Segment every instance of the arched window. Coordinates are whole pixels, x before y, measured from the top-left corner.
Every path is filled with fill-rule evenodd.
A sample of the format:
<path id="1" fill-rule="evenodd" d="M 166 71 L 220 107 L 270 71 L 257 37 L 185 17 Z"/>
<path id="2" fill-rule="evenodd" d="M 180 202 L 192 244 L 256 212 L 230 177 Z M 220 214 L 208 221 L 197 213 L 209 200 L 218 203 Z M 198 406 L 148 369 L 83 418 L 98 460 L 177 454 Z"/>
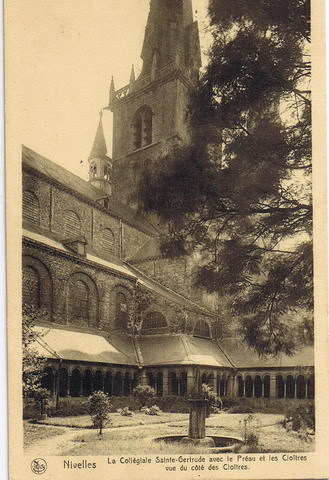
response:
<path id="1" fill-rule="evenodd" d="M 121 292 L 117 292 L 115 301 L 116 307 L 116 328 L 121 329 L 126 329 L 127 327 L 129 317 L 128 306 L 127 298 L 125 294 Z"/>
<path id="2" fill-rule="evenodd" d="M 205 338 L 211 338 L 210 328 L 208 323 L 207 322 L 203 320 L 199 320 L 195 325 L 194 330 L 194 336 Z"/>
<path id="3" fill-rule="evenodd" d="M 136 113 L 134 117 L 133 125 L 134 129 L 134 148 L 138 149 L 148 145 L 152 143 L 152 132 L 153 114 L 151 108 L 147 106 L 142 106 Z"/>
<path id="4" fill-rule="evenodd" d="M 50 320 L 52 313 L 52 281 L 50 273 L 47 267 L 38 259 L 28 255 L 23 255 L 23 265 L 22 272 L 23 276 L 22 281 L 22 295 L 23 305 L 30 305 L 35 308 L 39 308 L 45 310 L 45 316 L 42 318 Z"/>
<path id="5" fill-rule="evenodd" d="M 23 191 L 23 209 L 22 213 L 23 215 L 23 219 L 32 223 L 40 225 L 40 207 L 38 199 L 34 193 L 29 191 Z"/>
<path id="6" fill-rule="evenodd" d="M 93 390 L 96 391 L 103 391 L 104 389 L 104 381 L 102 371 L 98 370 L 95 372 L 94 379 Z"/>
<path id="7" fill-rule="evenodd" d="M 55 381 L 55 377 L 53 369 L 51 367 L 47 367 L 44 372 L 44 374 L 42 378 L 41 379 L 41 387 L 46 389 L 47 390 L 52 394 L 54 394 Z"/>
<path id="8" fill-rule="evenodd" d="M 315 388 L 314 377 L 312 374 L 307 380 L 307 397 L 308 399 L 312 399 L 314 398 Z"/>
<path id="9" fill-rule="evenodd" d="M 94 161 L 90 163 L 90 179 L 92 179 L 96 177 L 97 177 L 97 166 L 96 161 L 95 163 Z"/>
<path id="10" fill-rule="evenodd" d="M 306 396 L 306 384 L 305 377 L 302 375 L 298 375 L 296 381 L 296 395 L 298 399 L 304 399 Z"/>
<path id="11" fill-rule="evenodd" d="M 240 376 L 238 376 L 237 379 L 237 396 L 239 397 L 243 397 L 244 395 L 244 381 L 242 377 Z"/>
<path id="12" fill-rule="evenodd" d="M 68 371 L 66 368 L 62 368 L 59 372 L 59 396 L 62 397 L 66 397 L 68 394 Z"/>
<path id="13" fill-rule="evenodd" d="M 162 395 L 163 393 L 163 374 L 162 372 L 158 372 L 156 376 L 156 381 L 155 379 L 156 385 L 156 392 L 158 395 Z"/>
<path id="14" fill-rule="evenodd" d="M 264 398 L 270 398 L 270 377 L 269 375 L 265 375 L 263 382 L 264 386 Z"/>
<path id="15" fill-rule="evenodd" d="M 108 253 L 115 253 L 113 252 L 114 244 L 114 235 L 112 231 L 108 228 L 105 228 L 102 233 L 102 249 Z"/>
<path id="16" fill-rule="evenodd" d="M 110 396 L 112 395 L 113 379 L 112 373 L 111 371 L 107 371 L 105 376 L 104 383 L 104 391 Z"/>
<path id="17" fill-rule="evenodd" d="M 262 378 L 258 375 L 257 374 L 254 380 L 254 396 L 257 398 L 259 398 L 263 396 L 263 383 Z"/>
<path id="18" fill-rule="evenodd" d="M 77 397 L 81 396 L 82 392 L 82 377 L 81 373 L 79 369 L 74 369 L 71 375 L 70 384 L 70 396 L 73 397 Z"/>
<path id="19" fill-rule="evenodd" d="M 180 388 L 179 389 L 179 394 L 182 395 L 186 395 L 187 393 L 187 373 L 185 372 L 181 372 L 179 379 Z"/>
<path id="20" fill-rule="evenodd" d="M 31 266 L 24 266 L 23 269 L 23 305 L 30 305 L 36 308 L 41 308 L 41 281 L 39 273 L 36 269 Z"/>
<path id="21" fill-rule="evenodd" d="M 141 331 L 143 334 L 146 330 L 153 329 L 162 329 L 168 327 L 167 322 L 164 316 L 160 313 L 155 311 L 156 312 L 151 312 L 146 315 L 144 320 L 142 324 L 142 328 Z"/>
<path id="22" fill-rule="evenodd" d="M 111 179 L 111 175 L 112 167 L 110 163 L 108 162 L 107 162 L 104 167 L 104 178 L 105 180 L 109 180 Z"/>
<path id="23" fill-rule="evenodd" d="M 72 238 L 80 236 L 81 232 L 81 224 L 79 216 L 73 211 L 67 211 L 65 215 L 64 224 L 65 234 L 66 238 Z"/>
<path id="24" fill-rule="evenodd" d="M 226 387 L 225 389 L 226 385 L 225 378 L 221 378 L 219 384 L 219 395 L 222 396 L 220 397 L 225 396 L 226 392 Z"/>
<path id="25" fill-rule="evenodd" d="M 253 385 L 254 383 L 251 377 L 249 375 L 245 377 L 245 395 L 248 399 L 249 398 L 253 396 Z"/>
<path id="26" fill-rule="evenodd" d="M 93 378 L 92 373 L 88 368 L 84 373 L 82 383 L 82 390 L 83 396 L 89 396 L 92 394 L 93 390 Z"/>
<path id="27" fill-rule="evenodd" d="M 277 396 L 279 398 L 284 398 L 285 394 L 285 385 L 284 380 L 282 375 L 278 375 L 276 380 Z"/>
<path id="28" fill-rule="evenodd" d="M 178 379 L 175 372 L 170 372 L 169 375 L 169 394 L 172 395 L 178 395 Z"/>
<path id="29" fill-rule="evenodd" d="M 286 381 L 286 397 L 289 398 L 294 398 L 295 396 L 295 379 L 292 375 L 288 375 Z"/>
<path id="30" fill-rule="evenodd" d="M 67 307 L 68 323 L 72 323 L 80 325 L 85 325 L 97 327 L 98 325 L 98 293 L 96 285 L 89 276 L 81 272 L 73 273 L 68 281 L 67 300 Z"/>
<path id="31" fill-rule="evenodd" d="M 87 285 L 82 281 L 75 278 L 71 278 L 69 286 L 69 300 L 70 304 L 69 308 L 70 314 L 77 319 L 81 320 L 84 324 L 89 322 L 89 290 Z"/>

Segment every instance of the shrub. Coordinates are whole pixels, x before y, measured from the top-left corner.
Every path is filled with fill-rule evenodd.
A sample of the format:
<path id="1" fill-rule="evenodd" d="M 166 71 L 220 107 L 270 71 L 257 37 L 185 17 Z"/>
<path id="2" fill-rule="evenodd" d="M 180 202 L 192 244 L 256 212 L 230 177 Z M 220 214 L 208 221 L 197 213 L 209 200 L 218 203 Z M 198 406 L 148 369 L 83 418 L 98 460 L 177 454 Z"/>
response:
<path id="1" fill-rule="evenodd" d="M 228 410 L 229 412 L 230 413 L 237 414 L 250 413 L 248 414 L 254 413 L 254 409 L 252 407 L 244 405 L 237 405 L 232 407 Z"/>
<path id="2" fill-rule="evenodd" d="M 223 396 L 225 397 L 221 397 L 222 403 L 222 408 L 224 409 L 228 409 L 239 404 L 239 400 L 237 398 L 231 397 L 227 397 Z"/>
<path id="3" fill-rule="evenodd" d="M 158 397 L 156 400 L 159 407 L 163 412 L 176 413 L 188 413 L 189 411 L 189 404 L 186 397 L 182 396 L 171 396 L 167 395 L 169 396 Z"/>
<path id="4" fill-rule="evenodd" d="M 154 405 L 150 407 L 146 407 L 144 410 L 145 414 L 150 415 L 160 415 L 162 413 L 160 409 L 157 405 Z"/>
<path id="5" fill-rule="evenodd" d="M 288 430 L 293 430 L 299 432 L 304 436 L 307 437 L 307 434 L 314 434 L 315 426 L 315 408 L 313 402 L 309 402 L 305 404 L 299 404 L 296 406 L 288 408 L 285 418 L 283 421 L 283 426 Z"/>
<path id="6" fill-rule="evenodd" d="M 47 411 L 47 407 L 49 406 L 49 402 L 50 394 L 48 390 L 44 388 L 38 388 L 34 390 L 33 395 L 34 400 L 36 408 L 40 416 L 46 415 Z"/>
<path id="7" fill-rule="evenodd" d="M 118 413 L 123 416 L 132 416 L 133 414 L 133 413 L 130 409 L 129 407 L 125 407 L 122 409 L 117 409 L 117 413 Z"/>
<path id="8" fill-rule="evenodd" d="M 93 392 L 93 395 L 89 399 L 90 404 L 89 411 L 90 414 L 95 427 L 99 428 L 99 433 L 101 436 L 103 427 L 109 422 L 109 414 L 112 408 L 108 395 L 101 391 Z"/>
<path id="9" fill-rule="evenodd" d="M 221 409 L 222 405 L 222 401 L 221 400 L 213 390 L 210 386 L 206 384 L 202 384 L 202 391 L 205 398 L 209 400 L 206 406 L 206 416 L 209 417 L 212 410 L 217 412 Z"/>
<path id="10" fill-rule="evenodd" d="M 139 385 L 135 387 L 133 391 L 133 395 L 138 399 L 142 407 L 146 405 L 147 406 L 150 399 L 155 396 L 156 392 L 155 392 L 154 388 L 148 385 Z"/>
<path id="11" fill-rule="evenodd" d="M 252 448 L 257 447 L 259 442 L 259 428 L 260 424 L 258 419 L 254 415 L 250 414 L 245 417 L 244 418 L 242 422 L 242 432 L 245 445 Z"/>

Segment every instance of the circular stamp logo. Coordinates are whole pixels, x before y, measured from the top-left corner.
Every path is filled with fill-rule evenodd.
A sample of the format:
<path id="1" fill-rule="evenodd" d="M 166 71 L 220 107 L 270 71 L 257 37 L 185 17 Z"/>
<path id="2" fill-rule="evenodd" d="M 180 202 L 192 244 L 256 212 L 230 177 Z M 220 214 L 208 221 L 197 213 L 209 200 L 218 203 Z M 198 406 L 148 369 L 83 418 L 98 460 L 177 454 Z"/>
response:
<path id="1" fill-rule="evenodd" d="M 45 460 L 41 458 L 35 458 L 31 463 L 31 469 L 33 473 L 38 474 L 44 474 L 47 469 L 47 464 Z"/>

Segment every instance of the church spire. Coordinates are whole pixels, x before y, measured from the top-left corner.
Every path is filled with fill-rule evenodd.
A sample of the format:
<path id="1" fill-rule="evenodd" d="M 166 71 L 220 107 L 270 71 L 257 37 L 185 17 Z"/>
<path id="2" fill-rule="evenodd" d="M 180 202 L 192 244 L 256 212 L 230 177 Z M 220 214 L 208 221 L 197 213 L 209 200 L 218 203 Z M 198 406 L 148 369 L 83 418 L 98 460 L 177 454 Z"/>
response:
<path id="1" fill-rule="evenodd" d="M 201 65 L 201 58 L 197 22 L 193 22 L 192 0 L 151 0 L 149 13 L 141 56 L 143 63 L 142 77 L 154 73 L 154 59 L 156 56 L 156 65 L 158 69 L 168 64 L 175 62 L 184 66 L 189 70 L 193 69 L 198 70 Z"/>
<path id="2" fill-rule="evenodd" d="M 98 126 L 91 151 L 88 159 L 89 165 L 89 182 L 101 190 L 107 195 L 111 195 L 111 182 L 112 164 L 111 159 L 107 155 L 107 150 L 102 121 L 103 113 L 101 109 L 100 113 L 100 117 Z"/>
<path id="3" fill-rule="evenodd" d="M 107 150 L 104 133 L 102 121 L 103 111 L 102 113 L 102 109 L 99 114 L 100 116 L 99 122 L 97 130 L 90 155 L 88 159 L 106 157 L 107 155 Z"/>

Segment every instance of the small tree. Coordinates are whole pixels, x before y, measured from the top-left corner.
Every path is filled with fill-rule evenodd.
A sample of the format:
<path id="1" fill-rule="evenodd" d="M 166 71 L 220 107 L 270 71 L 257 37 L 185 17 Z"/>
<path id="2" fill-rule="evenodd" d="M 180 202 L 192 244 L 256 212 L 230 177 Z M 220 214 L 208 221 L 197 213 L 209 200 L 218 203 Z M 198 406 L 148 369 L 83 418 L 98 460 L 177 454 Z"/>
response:
<path id="1" fill-rule="evenodd" d="M 90 414 L 95 427 L 99 428 L 99 434 L 102 435 L 102 430 L 105 424 L 109 422 L 109 414 L 112 408 L 108 395 L 101 391 L 98 391 L 93 393 L 93 394 L 89 399 L 90 404 L 89 409 Z"/>
<path id="2" fill-rule="evenodd" d="M 156 394 L 155 389 L 152 387 L 148 385 L 139 385 L 135 387 L 133 391 L 133 395 L 140 401 L 142 407 L 148 404 L 148 400 L 155 396 Z"/>
<path id="3" fill-rule="evenodd" d="M 202 391 L 205 398 L 209 400 L 206 406 L 206 414 L 207 418 L 209 417 L 213 406 L 214 407 L 217 405 L 221 405 L 221 400 L 209 385 L 205 384 L 202 384 Z"/>
<path id="4" fill-rule="evenodd" d="M 49 391 L 46 389 L 41 387 L 34 390 L 33 396 L 36 406 L 41 417 L 47 414 L 47 408 L 49 404 Z"/>
<path id="5" fill-rule="evenodd" d="M 22 366 L 23 396 L 35 398 L 39 389 L 41 388 L 41 380 L 44 374 L 43 369 L 44 371 L 45 358 L 40 355 L 35 348 L 31 346 L 40 335 L 32 329 L 36 321 L 45 315 L 45 311 L 33 308 L 33 306 L 23 305 L 22 340 L 23 353 Z"/>

